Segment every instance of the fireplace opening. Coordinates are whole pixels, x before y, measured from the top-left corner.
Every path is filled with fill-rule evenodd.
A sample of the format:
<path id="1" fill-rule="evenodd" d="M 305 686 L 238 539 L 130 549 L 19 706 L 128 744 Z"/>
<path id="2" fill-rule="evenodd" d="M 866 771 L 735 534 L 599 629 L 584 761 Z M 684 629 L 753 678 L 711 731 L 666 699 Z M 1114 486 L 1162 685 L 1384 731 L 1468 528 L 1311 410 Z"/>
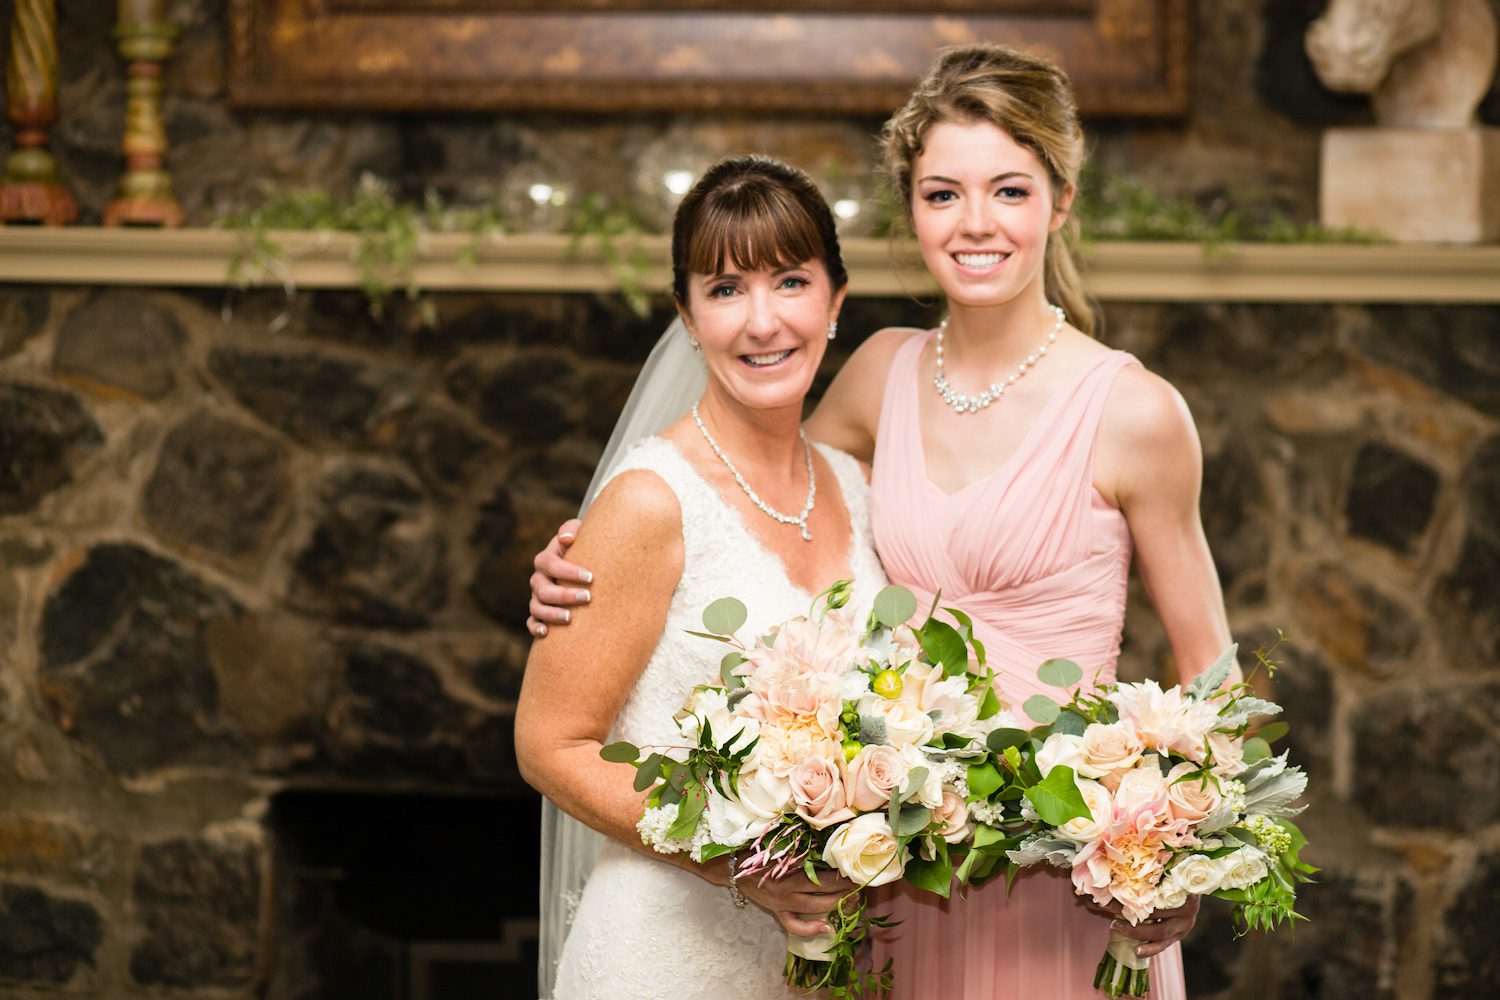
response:
<path id="1" fill-rule="evenodd" d="M 295 790 L 275 795 L 268 818 L 276 847 L 268 1000 L 536 1000 L 537 922 L 537 874 L 539 799 L 528 797 L 404 795 Z"/>

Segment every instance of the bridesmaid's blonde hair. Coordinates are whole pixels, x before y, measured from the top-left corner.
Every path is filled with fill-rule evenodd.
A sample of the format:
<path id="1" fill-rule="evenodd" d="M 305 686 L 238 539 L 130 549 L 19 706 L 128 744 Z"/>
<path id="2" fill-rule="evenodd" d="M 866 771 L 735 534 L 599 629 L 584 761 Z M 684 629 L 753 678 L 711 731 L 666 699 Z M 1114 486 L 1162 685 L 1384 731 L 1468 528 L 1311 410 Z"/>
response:
<path id="1" fill-rule="evenodd" d="M 881 133 L 883 167 L 908 223 L 911 219 L 912 169 L 931 127 L 943 123 L 989 123 L 999 128 L 1038 158 L 1048 173 L 1055 199 L 1070 187 L 1076 191 L 1084 157 L 1084 141 L 1071 85 L 1065 73 L 1053 63 L 1000 45 L 978 44 L 947 48 L 916 87 L 907 103 L 888 120 Z M 1094 305 L 1085 292 L 1077 254 L 1079 236 L 1077 218 L 1071 211 L 1063 226 L 1048 241 L 1045 262 L 1045 290 L 1049 300 L 1061 305 L 1074 326 L 1092 336 L 1098 324 Z"/>

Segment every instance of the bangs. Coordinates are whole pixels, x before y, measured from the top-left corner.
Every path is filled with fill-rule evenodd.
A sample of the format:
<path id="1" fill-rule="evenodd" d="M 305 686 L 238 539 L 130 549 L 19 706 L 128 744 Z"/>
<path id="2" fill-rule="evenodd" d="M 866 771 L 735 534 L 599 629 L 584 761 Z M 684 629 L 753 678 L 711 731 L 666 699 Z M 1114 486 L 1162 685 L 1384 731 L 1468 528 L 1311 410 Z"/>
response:
<path id="1" fill-rule="evenodd" d="M 778 269 L 823 259 L 826 253 L 816 222 L 792 194 L 782 188 L 762 183 L 745 183 L 715 192 L 703 206 L 686 257 L 686 271 L 714 276 L 732 268 L 741 272 Z"/>

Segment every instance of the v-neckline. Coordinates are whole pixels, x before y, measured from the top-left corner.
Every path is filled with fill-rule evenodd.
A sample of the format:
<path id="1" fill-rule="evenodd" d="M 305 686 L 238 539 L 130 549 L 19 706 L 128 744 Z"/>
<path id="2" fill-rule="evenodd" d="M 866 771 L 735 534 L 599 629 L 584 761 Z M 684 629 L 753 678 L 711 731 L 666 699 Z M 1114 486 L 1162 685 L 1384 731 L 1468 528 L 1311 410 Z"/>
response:
<path id="1" fill-rule="evenodd" d="M 718 503 L 733 517 L 738 528 L 755 547 L 780 570 L 784 582 L 796 593 L 810 599 L 815 592 L 804 588 L 794 580 L 784 561 L 761 540 L 750 527 L 743 512 L 730 503 L 714 485 L 696 468 L 677 444 L 664 438 L 659 438 L 677 453 L 689 471 Z M 858 529 L 842 480 L 833 462 L 823 451 L 823 445 L 814 442 L 809 445 L 816 449 L 830 469 L 848 518 L 850 527 L 848 541 L 842 560 L 844 564 L 843 575 L 828 581 L 830 585 L 837 579 L 853 579 L 853 564 L 858 540 L 856 534 Z"/>
<path id="2" fill-rule="evenodd" d="M 954 499 L 982 484 L 990 482 L 1004 472 L 1031 448 L 1042 427 L 1046 425 L 1054 409 L 1072 397 L 1080 384 L 1114 352 L 1108 351 L 1099 355 L 1094 362 L 1087 365 L 1049 399 L 1022 437 L 1016 449 L 994 468 L 951 492 L 946 491 L 933 480 L 928 470 L 928 458 L 923 438 L 922 415 L 918 396 L 924 383 L 921 373 L 921 356 L 932 339 L 930 335 L 919 350 L 913 373 L 915 383 L 913 401 L 915 417 L 912 426 L 921 460 L 922 479 L 931 490 L 946 499 Z"/>

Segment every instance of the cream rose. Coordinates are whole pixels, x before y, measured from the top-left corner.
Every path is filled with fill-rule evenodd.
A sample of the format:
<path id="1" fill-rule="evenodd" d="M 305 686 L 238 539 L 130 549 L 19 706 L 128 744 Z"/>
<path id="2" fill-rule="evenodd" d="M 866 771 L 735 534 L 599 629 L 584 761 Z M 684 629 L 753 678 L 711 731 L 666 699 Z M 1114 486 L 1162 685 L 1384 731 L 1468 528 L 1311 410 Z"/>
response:
<path id="1" fill-rule="evenodd" d="M 898 748 L 884 745 L 866 745 L 848 765 L 848 785 L 850 802 L 855 809 L 866 812 L 886 808 L 890 799 L 905 783 L 910 766 Z"/>
<path id="2" fill-rule="evenodd" d="M 1209 775 L 1191 778 L 1185 777 L 1201 769 L 1191 762 L 1183 762 L 1176 765 L 1167 776 L 1169 808 L 1173 817 L 1194 824 L 1200 823 L 1219 809 L 1223 800 L 1217 781 Z"/>
<path id="3" fill-rule="evenodd" d="M 1215 775 L 1222 777 L 1234 777 L 1246 769 L 1243 760 L 1243 746 L 1239 741 L 1223 733 L 1211 732 L 1207 738 L 1214 761 L 1212 768 Z"/>
<path id="4" fill-rule="evenodd" d="M 1172 878 L 1168 877 L 1162 879 L 1157 888 L 1155 906 L 1156 910 L 1166 910 L 1175 909 L 1186 904 L 1188 896 L 1187 891 Z"/>
<path id="5" fill-rule="evenodd" d="M 942 803 L 943 786 L 940 772 L 918 747 L 911 745 L 900 747 L 900 752 L 905 760 L 909 770 L 923 768 L 927 770 L 927 775 L 916 795 L 914 801 L 931 809 L 937 809 Z"/>
<path id="6" fill-rule="evenodd" d="M 1075 781 L 1091 815 L 1089 818 L 1080 817 L 1069 821 L 1057 829 L 1062 836 L 1079 843 L 1086 843 L 1099 839 L 1111 826 L 1114 808 L 1113 800 L 1107 788 L 1097 781 L 1088 779 L 1080 779 Z"/>
<path id="7" fill-rule="evenodd" d="M 1207 895 L 1217 890 L 1220 884 L 1221 874 L 1219 863 L 1206 855 L 1191 854 L 1178 861 L 1168 874 L 1167 878 L 1176 889 L 1180 889 L 1185 895 Z"/>
<path id="8" fill-rule="evenodd" d="M 835 761 L 824 757 L 808 757 L 799 762 L 789 776 L 792 799 L 796 813 L 816 829 L 820 830 L 854 816 L 854 812 L 848 805 L 841 768 Z"/>
<path id="9" fill-rule="evenodd" d="M 1268 875 L 1268 868 L 1265 854 L 1257 848 L 1246 846 L 1232 854 L 1220 859 L 1222 874 L 1218 889 L 1244 889 L 1261 881 Z"/>
<path id="10" fill-rule="evenodd" d="M 1082 759 L 1077 769 L 1083 777 L 1097 779 L 1104 779 L 1134 767 L 1138 763 L 1145 748 L 1143 743 L 1132 730 L 1117 723 L 1108 725 L 1095 723 L 1087 726 L 1081 738 Z"/>
<path id="11" fill-rule="evenodd" d="M 933 737 L 933 720 L 909 702 L 898 700 L 888 700 L 877 695 L 867 695 L 858 701 L 858 711 L 863 716 L 880 716 L 884 721 L 886 729 L 886 742 L 897 747 L 924 744 Z"/>
<path id="12" fill-rule="evenodd" d="M 856 817 L 837 829 L 827 840 L 822 859 L 861 887 L 875 887 L 899 880 L 910 857 L 908 850 L 902 848 L 882 813 L 866 813 Z"/>
<path id="13" fill-rule="evenodd" d="M 904 676 L 904 686 L 900 700 L 909 702 L 933 720 L 934 734 L 950 732 L 967 735 L 973 730 L 977 720 L 979 700 L 968 695 L 967 690 L 969 679 L 967 675 L 948 677 L 941 668 L 914 661 L 908 666 Z"/>

